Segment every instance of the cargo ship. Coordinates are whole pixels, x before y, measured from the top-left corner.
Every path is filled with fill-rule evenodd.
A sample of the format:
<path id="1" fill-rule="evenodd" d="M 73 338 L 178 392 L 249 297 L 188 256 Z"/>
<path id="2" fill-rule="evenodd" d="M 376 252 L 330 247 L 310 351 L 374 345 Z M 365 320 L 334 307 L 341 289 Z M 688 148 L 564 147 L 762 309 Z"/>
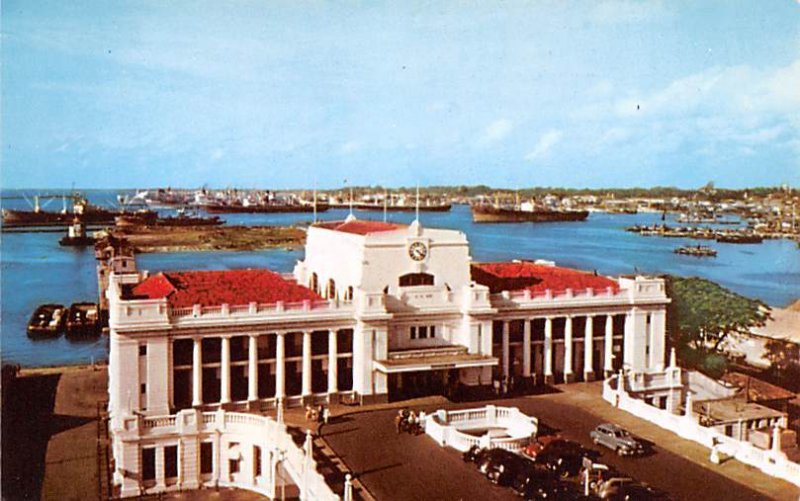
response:
<path id="1" fill-rule="evenodd" d="M 391 212 L 414 212 L 418 210 L 421 212 L 447 212 L 451 210 L 451 204 L 437 202 L 422 204 L 417 208 L 416 205 L 396 204 L 386 204 L 385 206 L 381 203 L 362 203 L 355 203 L 352 207 L 356 210 L 367 211 L 383 211 L 385 210 Z M 349 204 L 345 204 L 341 207 L 349 208 Z"/>
<path id="2" fill-rule="evenodd" d="M 576 222 L 586 220 L 589 214 L 587 210 L 554 209 L 537 207 L 528 202 L 519 205 L 477 204 L 471 207 L 474 223 L 518 223 L 533 222 L 537 223 L 548 222 Z"/>
<path id="3" fill-rule="evenodd" d="M 3 227 L 63 226 L 71 225 L 75 217 L 79 216 L 85 224 L 110 224 L 114 222 L 114 218 L 124 213 L 123 211 L 105 209 L 91 204 L 84 197 L 76 197 L 72 213 L 65 210 L 58 212 L 40 210 L 37 202 L 36 207 L 32 210 L 2 209 Z"/>
<path id="4" fill-rule="evenodd" d="M 157 213 L 150 211 L 139 211 L 132 213 L 122 215 L 115 217 L 115 225 L 119 228 L 135 226 L 214 226 L 224 224 L 223 220 L 217 216 L 208 217 L 190 214 L 180 209 L 176 216 L 159 217 Z"/>
<path id="5" fill-rule="evenodd" d="M 675 249 L 674 253 L 682 255 L 686 255 L 696 257 L 717 257 L 717 251 L 712 248 L 705 246 L 698 245 L 696 246 L 683 246 Z"/>

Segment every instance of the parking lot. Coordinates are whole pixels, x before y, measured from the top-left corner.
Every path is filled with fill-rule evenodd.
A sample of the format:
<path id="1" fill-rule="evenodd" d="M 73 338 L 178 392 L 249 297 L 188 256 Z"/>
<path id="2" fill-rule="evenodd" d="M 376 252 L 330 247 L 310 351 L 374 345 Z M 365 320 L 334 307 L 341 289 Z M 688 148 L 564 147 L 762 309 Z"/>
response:
<path id="1" fill-rule="evenodd" d="M 352 413 L 323 427 L 321 433 L 328 443 L 377 499 L 407 500 L 430 499 L 518 499 L 511 489 L 492 485 L 470 464 L 464 463 L 457 451 L 440 447 L 428 436 L 397 435 L 394 425 L 395 409 Z M 754 470 L 752 480 L 765 486 L 760 492 L 720 474 L 706 466 L 670 451 L 655 442 L 651 453 L 643 457 L 619 457 L 611 450 L 591 444 L 588 433 L 607 418 L 570 402 L 563 394 L 555 394 L 464 404 L 442 404 L 417 407 L 429 412 L 439 408 L 457 408 L 476 407 L 491 403 L 506 406 L 515 406 L 529 415 L 538 417 L 544 426 L 601 453 L 599 461 L 615 468 L 625 474 L 670 494 L 674 499 L 724 499 L 728 500 L 779 499 L 796 499 L 798 491 L 786 483 L 771 479 Z M 680 439 L 664 431 L 664 441 Z M 597 404 L 607 406 L 603 401 Z"/>

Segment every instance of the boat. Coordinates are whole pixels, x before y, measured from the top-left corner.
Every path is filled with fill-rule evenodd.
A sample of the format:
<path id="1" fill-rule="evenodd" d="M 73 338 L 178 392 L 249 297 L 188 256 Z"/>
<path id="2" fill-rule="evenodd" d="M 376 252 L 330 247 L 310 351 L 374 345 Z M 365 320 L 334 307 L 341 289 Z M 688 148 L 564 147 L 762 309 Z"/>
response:
<path id="1" fill-rule="evenodd" d="M 366 211 L 383 211 L 385 210 L 391 212 L 414 212 L 418 210 L 421 212 L 446 212 L 451 210 L 451 203 L 440 203 L 438 202 L 422 204 L 417 208 L 415 205 L 399 204 L 386 204 L 385 206 L 381 203 L 362 203 L 364 202 L 352 205 L 355 210 Z M 350 207 L 346 204 L 341 207 Z"/>
<path id="2" fill-rule="evenodd" d="M 114 221 L 116 227 L 124 227 L 148 225 L 154 225 L 158 219 L 158 215 L 157 212 L 146 210 L 138 210 L 134 212 L 122 214 L 116 217 Z"/>
<path id="3" fill-rule="evenodd" d="M 755 244 L 762 243 L 763 239 L 760 235 L 749 233 L 734 232 L 728 233 L 719 232 L 716 236 L 716 241 L 720 243 L 749 244 Z"/>
<path id="4" fill-rule="evenodd" d="M 246 213 L 250 214 L 259 213 L 297 213 L 324 212 L 330 207 L 326 204 L 317 204 L 315 209 L 314 204 L 286 203 L 272 203 L 252 204 L 230 203 L 212 203 L 201 206 L 205 211 L 213 214 L 218 213 Z"/>
<path id="5" fill-rule="evenodd" d="M 716 257 L 717 251 L 712 248 L 705 246 L 698 245 L 696 246 L 685 246 L 679 247 L 674 250 L 674 253 L 678 254 L 691 256 L 698 257 Z"/>
<path id="6" fill-rule="evenodd" d="M 68 234 L 59 240 L 59 244 L 62 246 L 74 246 L 79 247 L 86 246 L 90 246 L 94 244 L 94 238 L 86 234 L 86 229 L 81 220 L 76 218 L 68 229 Z"/>
<path id="7" fill-rule="evenodd" d="M 519 205 L 507 206 L 495 204 L 476 204 L 471 207 L 474 223 L 501 223 L 505 222 L 512 223 L 535 222 L 574 222 L 586 220 L 589 214 L 587 210 L 555 209 L 535 207 L 532 203 L 524 203 Z"/>
<path id="8" fill-rule="evenodd" d="M 68 309 L 66 317 L 66 335 L 69 336 L 79 337 L 95 335 L 99 332 L 99 323 L 98 306 L 94 303 L 73 303 Z"/>
<path id="9" fill-rule="evenodd" d="M 63 305 L 57 304 L 44 304 L 37 307 L 30 318 L 27 327 L 27 333 L 29 337 L 54 337 L 60 335 L 63 331 L 66 318 L 66 310 Z"/>
<path id="10" fill-rule="evenodd" d="M 157 213 L 152 211 L 139 211 L 132 213 L 119 216 L 115 218 L 115 224 L 118 228 L 122 228 L 136 226 L 211 226 L 220 225 L 225 222 L 217 216 L 208 217 L 190 214 L 180 208 L 175 216 L 159 217 Z"/>

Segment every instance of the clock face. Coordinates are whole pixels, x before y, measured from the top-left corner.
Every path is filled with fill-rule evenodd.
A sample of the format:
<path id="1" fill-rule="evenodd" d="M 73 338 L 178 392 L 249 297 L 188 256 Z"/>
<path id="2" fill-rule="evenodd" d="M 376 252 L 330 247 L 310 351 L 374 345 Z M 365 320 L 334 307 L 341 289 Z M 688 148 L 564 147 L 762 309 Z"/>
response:
<path id="1" fill-rule="evenodd" d="M 426 258 L 428 251 L 426 245 L 422 242 L 413 242 L 408 248 L 408 253 L 411 258 L 416 261 L 422 261 Z"/>

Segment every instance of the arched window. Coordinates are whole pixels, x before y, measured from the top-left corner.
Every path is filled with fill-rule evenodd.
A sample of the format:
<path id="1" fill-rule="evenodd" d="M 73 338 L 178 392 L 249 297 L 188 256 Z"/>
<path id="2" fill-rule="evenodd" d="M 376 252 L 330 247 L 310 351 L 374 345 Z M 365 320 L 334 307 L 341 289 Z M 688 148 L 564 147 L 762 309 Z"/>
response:
<path id="1" fill-rule="evenodd" d="M 430 274 L 424 273 L 412 273 L 401 276 L 399 279 L 399 287 L 434 285 L 434 276 Z"/>
<path id="2" fill-rule="evenodd" d="M 315 293 L 319 294 L 319 288 L 318 277 L 316 273 L 312 273 L 309 288 L 315 292 Z"/>
<path id="3" fill-rule="evenodd" d="M 336 297 L 336 287 L 335 282 L 333 279 L 329 279 L 328 283 L 327 292 L 327 298 L 332 299 Z"/>
<path id="4" fill-rule="evenodd" d="M 348 301 L 352 301 L 353 299 L 354 294 L 354 290 L 352 286 L 348 286 L 346 291 L 346 295 L 345 300 Z"/>

